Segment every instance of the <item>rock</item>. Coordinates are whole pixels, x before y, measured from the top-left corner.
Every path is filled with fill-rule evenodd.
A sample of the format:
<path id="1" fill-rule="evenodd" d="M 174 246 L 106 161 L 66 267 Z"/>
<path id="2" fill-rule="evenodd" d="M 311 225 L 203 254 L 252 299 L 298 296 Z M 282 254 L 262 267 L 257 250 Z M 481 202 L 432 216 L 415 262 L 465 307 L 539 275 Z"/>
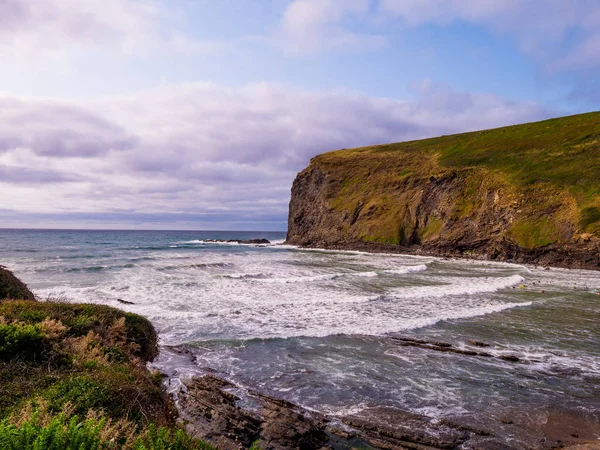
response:
<path id="1" fill-rule="evenodd" d="M 265 395 L 258 395 L 263 402 L 261 413 L 264 419 L 258 444 L 261 449 L 283 450 L 288 449 L 317 449 L 322 447 L 330 440 L 325 432 L 326 423 L 323 417 L 313 415 L 309 417 L 307 413 L 291 403 Z"/>
<path id="2" fill-rule="evenodd" d="M 187 392 L 180 394 L 180 405 L 183 417 L 188 423 L 186 427 L 193 436 L 214 442 L 219 449 L 234 450 L 250 447 L 256 440 L 261 450 L 306 449 L 318 449 L 326 445 L 329 439 L 325 432 L 326 424 L 324 417 L 307 411 L 287 401 L 255 392 L 250 393 L 261 405 L 258 413 L 242 409 L 237 404 L 240 398 L 222 389 L 234 386 L 230 383 L 210 374 L 186 382 Z"/>
<path id="3" fill-rule="evenodd" d="M 516 357 L 518 356 L 510 355 L 502 355 L 498 357 L 500 359 L 511 362 L 516 362 L 520 361 L 520 358 Z"/>
<path id="4" fill-rule="evenodd" d="M 262 238 L 261 239 L 241 240 L 229 240 L 226 242 L 230 243 L 247 244 L 245 245 L 254 244 L 258 245 L 263 244 L 270 244 L 270 241 L 266 239 Z"/>
<path id="5" fill-rule="evenodd" d="M 258 439 L 262 422 L 260 417 L 248 411 L 243 410 L 236 405 L 236 401 L 240 398 L 221 389 L 232 384 L 212 375 L 206 375 L 186 382 L 187 393 L 181 395 L 180 401 L 183 412 L 182 416 L 189 423 L 185 426 L 190 434 L 201 439 L 208 439 L 214 442 L 219 449 L 228 450 L 236 450 L 249 447 Z"/>
<path id="6" fill-rule="evenodd" d="M 490 344 L 485 343 L 480 341 L 474 340 L 470 340 L 469 343 L 474 346 L 479 347 L 490 347 Z"/>
<path id="7" fill-rule="evenodd" d="M 128 301 L 121 299 L 117 299 L 118 302 L 124 304 L 132 305 L 136 303 L 129 301 Z"/>
<path id="8" fill-rule="evenodd" d="M 443 423 L 437 423 L 431 418 L 416 414 L 388 408 L 377 407 L 365 410 L 360 413 L 342 418 L 343 423 L 362 432 L 363 438 L 367 438 L 371 444 L 378 448 L 394 449 L 399 448 L 421 448 L 414 445 L 438 448 L 455 448 L 462 444 L 472 436 L 471 432 L 464 430 L 460 430 L 450 425 Z"/>
<path id="9" fill-rule="evenodd" d="M 0 300 L 27 300 L 34 301 L 36 300 L 34 295 L 23 282 L 18 279 L 14 274 L 3 266 L 0 266 Z"/>

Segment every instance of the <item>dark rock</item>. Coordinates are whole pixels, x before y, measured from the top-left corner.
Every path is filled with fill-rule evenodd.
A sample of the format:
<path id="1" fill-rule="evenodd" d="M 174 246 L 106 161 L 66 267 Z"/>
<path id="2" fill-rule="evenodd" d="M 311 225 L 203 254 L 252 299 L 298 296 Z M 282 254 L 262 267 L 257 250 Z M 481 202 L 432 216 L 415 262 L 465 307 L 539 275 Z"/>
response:
<path id="1" fill-rule="evenodd" d="M 235 450 L 250 447 L 260 434 L 261 418 L 236 406 L 236 401 L 240 399 L 232 394 L 221 390 L 231 384 L 212 375 L 206 375 L 186 382 L 187 392 L 181 396 L 180 402 L 184 412 L 183 418 L 189 422 L 186 426 L 189 433 L 196 437 L 213 441 L 219 449 L 228 450 Z"/>
<path id="2" fill-rule="evenodd" d="M 0 266 L 0 300 L 29 300 L 34 301 L 36 300 L 34 295 L 22 281 L 15 277 L 13 273 L 2 266 Z"/>
<path id="3" fill-rule="evenodd" d="M 261 430 L 261 435 L 258 444 L 261 449 L 283 450 L 288 449 L 317 449 L 322 447 L 330 440 L 325 432 L 326 424 L 324 418 L 313 414 L 309 416 L 307 412 L 288 402 L 268 396 L 260 395 L 259 399 L 263 400 L 261 414 L 264 420 Z"/>
<path id="4" fill-rule="evenodd" d="M 132 305 L 136 303 L 129 301 L 128 301 L 121 299 L 117 299 L 118 302 L 124 304 Z"/>
<path id="5" fill-rule="evenodd" d="M 516 357 L 518 356 L 510 355 L 502 355 L 498 357 L 500 359 L 511 362 L 516 362 L 520 361 L 520 358 Z"/>
<path id="6" fill-rule="evenodd" d="M 237 404 L 240 398 L 222 389 L 233 387 L 231 383 L 209 374 L 186 382 L 187 392 L 181 394 L 180 404 L 183 418 L 187 421 L 187 429 L 194 436 L 214 442 L 219 449 L 230 450 L 248 448 L 257 440 L 260 448 L 264 450 L 305 449 L 320 449 L 328 443 L 328 437 L 325 432 L 326 422 L 322 416 L 308 412 L 290 402 L 255 392 L 250 393 L 261 405 L 258 413 L 242 409 Z"/>
<path id="7" fill-rule="evenodd" d="M 420 415 L 388 408 L 370 408 L 360 413 L 342 418 L 343 423 L 362 432 L 363 437 L 376 447 L 381 448 L 423 448 L 415 445 L 437 448 L 455 448 L 462 444 L 470 438 L 471 434 L 468 430 L 460 430 L 450 425 L 442 423 L 437 423 L 431 418 Z"/>
<path id="8" fill-rule="evenodd" d="M 470 340 L 469 343 L 472 345 L 479 347 L 490 347 L 490 344 L 489 344 L 482 342 L 474 340 Z"/>

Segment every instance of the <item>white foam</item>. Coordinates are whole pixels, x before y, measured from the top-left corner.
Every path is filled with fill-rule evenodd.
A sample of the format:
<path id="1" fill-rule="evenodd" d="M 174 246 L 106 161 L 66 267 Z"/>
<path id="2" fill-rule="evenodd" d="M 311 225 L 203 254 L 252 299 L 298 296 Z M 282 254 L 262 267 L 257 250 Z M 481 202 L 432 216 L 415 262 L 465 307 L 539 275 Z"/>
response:
<path id="1" fill-rule="evenodd" d="M 405 298 L 420 298 L 441 297 L 470 295 L 494 292 L 511 287 L 523 282 L 524 278 L 518 274 L 505 277 L 494 277 L 458 278 L 447 284 L 447 278 L 440 278 L 440 280 L 446 281 L 446 283 L 432 286 L 411 286 L 394 289 L 392 295 Z"/>
<path id="2" fill-rule="evenodd" d="M 397 269 L 393 269 L 385 270 L 384 273 L 389 274 L 404 274 L 415 273 L 427 270 L 427 266 L 423 264 L 422 265 L 412 266 L 405 267 Z"/>
<path id="3" fill-rule="evenodd" d="M 431 258 L 409 259 L 401 255 L 387 256 L 368 254 L 278 251 L 273 246 L 257 251 L 240 252 L 206 251 L 199 253 L 183 252 L 179 249 L 151 253 L 156 259 L 122 271 L 107 271 L 97 274 L 91 285 L 66 284 L 59 289 L 72 301 L 87 301 L 112 305 L 145 315 L 155 323 L 165 345 L 216 339 L 284 338 L 295 336 L 325 336 L 335 334 L 377 335 L 428 326 L 443 320 L 459 319 L 496 312 L 524 305 L 516 302 L 502 302 L 486 294 L 523 281 L 520 275 L 506 273 L 506 268 L 482 270 L 477 266 L 467 267 L 460 276 L 448 276 L 443 266 L 437 265 L 432 269 L 425 264 Z M 118 303 L 118 298 L 135 303 L 129 306 Z M 375 298 L 372 290 L 381 291 Z M 42 289 L 39 293 L 43 295 L 50 291 Z"/>

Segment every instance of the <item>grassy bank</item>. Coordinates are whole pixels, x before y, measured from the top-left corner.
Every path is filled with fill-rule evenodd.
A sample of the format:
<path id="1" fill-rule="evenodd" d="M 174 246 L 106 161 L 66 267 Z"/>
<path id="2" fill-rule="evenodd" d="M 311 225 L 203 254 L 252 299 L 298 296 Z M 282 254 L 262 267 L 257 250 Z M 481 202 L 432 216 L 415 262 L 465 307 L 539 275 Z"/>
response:
<path id="1" fill-rule="evenodd" d="M 24 300 L 0 300 L 0 449 L 33 449 L 149 449 L 207 449 L 211 447 L 186 435 L 176 424 L 176 410 L 162 387 L 160 374 L 150 372 L 145 365 L 157 355 L 157 335 L 151 323 L 142 317 L 105 306 Z M 0 281 L 11 280 L 5 273 Z"/>

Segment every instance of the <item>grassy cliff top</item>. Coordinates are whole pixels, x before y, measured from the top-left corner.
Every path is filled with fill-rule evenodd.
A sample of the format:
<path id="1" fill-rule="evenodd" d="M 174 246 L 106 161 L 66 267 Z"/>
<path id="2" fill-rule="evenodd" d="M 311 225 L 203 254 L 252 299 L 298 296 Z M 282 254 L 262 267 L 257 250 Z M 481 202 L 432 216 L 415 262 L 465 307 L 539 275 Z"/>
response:
<path id="1" fill-rule="evenodd" d="M 573 221 L 579 232 L 600 233 L 600 111 L 583 114 L 494 129 L 399 143 L 333 151 L 315 157 L 311 162 L 312 167 L 322 167 L 341 183 L 341 193 L 346 200 L 355 199 L 364 194 L 366 184 L 371 192 L 385 194 L 385 188 L 408 178 L 418 178 L 442 175 L 453 171 L 478 170 L 504 182 L 520 195 L 538 204 L 537 210 L 541 211 L 546 198 L 561 196 L 574 204 Z"/>

